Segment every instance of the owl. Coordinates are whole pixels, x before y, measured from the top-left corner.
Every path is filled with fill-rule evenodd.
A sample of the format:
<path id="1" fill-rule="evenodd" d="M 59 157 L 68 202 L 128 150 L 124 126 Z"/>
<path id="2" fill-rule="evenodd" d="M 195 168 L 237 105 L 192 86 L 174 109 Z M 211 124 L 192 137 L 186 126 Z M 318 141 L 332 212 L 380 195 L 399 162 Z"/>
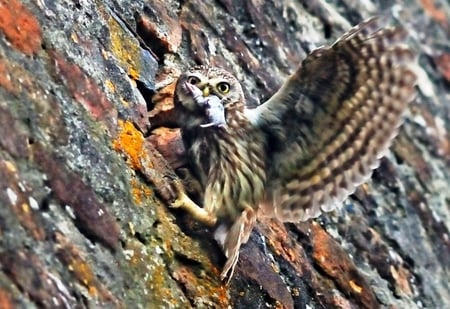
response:
<path id="1" fill-rule="evenodd" d="M 221 246 L 227 259 L 221 275 L 222 279 L 231 278 L 238 259 L 241 245 L 246 243 L 259 215 L 269 216 L 285 222 L 304 221 L 335 209 L 361 184 L 368 180 L 395 136 L 402 121 L 402 115 L 415 94 L 416 77 L 414 73 L 415 57 L 405 43 L 407 33 L 403 29 L 386 27 L 382 18 L 372 18 L 354 27 L 330 46 L 321 47 L 310 53 L 276 93 L 266 102 L 254 109 L 247 108 L 243 90 L 236 77 L 219 67 L 197 66 L 189 69 L 178 78 L 174 98 L 175 108 L 192 171 L 200 183 L 203 191 L 202 207 L 197 206 L 183 191 L 173 206 L 185 208 L 198 220 L 214 226 L 214 237 Z"/>

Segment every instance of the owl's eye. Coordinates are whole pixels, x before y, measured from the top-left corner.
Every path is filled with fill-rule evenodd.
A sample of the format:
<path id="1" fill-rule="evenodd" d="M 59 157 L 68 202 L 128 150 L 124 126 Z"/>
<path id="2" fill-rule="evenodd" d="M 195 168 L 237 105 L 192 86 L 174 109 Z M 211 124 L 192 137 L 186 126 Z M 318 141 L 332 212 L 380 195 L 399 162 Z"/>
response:
<path id="1" fill-rule="evenodd" d="M 188 83 L 194 85 L 198 84 L 200 81 L 200 79 L 198 77 L 194 76 L 189 76 L 187 80 Z"/>
<path id="2" fill-rule="evenodd" d="M 217 84 L 217 88 L 221 93 L 225 94 L 229 92 L 230 90 L 230 84 L 226 82 L 221 82 Z"/>

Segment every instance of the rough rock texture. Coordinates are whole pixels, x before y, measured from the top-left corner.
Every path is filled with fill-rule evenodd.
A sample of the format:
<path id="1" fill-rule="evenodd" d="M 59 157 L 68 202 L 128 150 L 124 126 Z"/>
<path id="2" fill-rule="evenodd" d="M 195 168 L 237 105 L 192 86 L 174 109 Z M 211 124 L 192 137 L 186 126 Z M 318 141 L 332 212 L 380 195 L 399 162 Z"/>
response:
<path id="1" fill-rule="evenodd" d="M 0 0 L 0 308 L 72 307 L 147 308 L 444 308 L 450 306 L 450 74 L 450 6 L 446 0 L 399 1 L 393 8 L 391 1 L 312 0 L 296 1 L 224 0 L 182 1 L 105 0 L 101 1 Z M 305 55 L 316 46 L 333 41 L 353 24 L 382 11 L 412 32 L 410 42 L 420 59 L 418 98 L 409 108 L 404 125 L 390 152 L 370 182 L 364 185 L 347 201 L 342 209 L 313 221 L 299 224 L 281 224 L 275 221 L 261 222 L 242 251 L 235 277 L 227 287 L 218 278 L 224 258 L 207 229 L 192 220 L 182 212 L 168 209 L 167 205 L 174 197 L 173 187 L 178 181 L 172 167 L 182 167 L 185 162 L 171 111 L 173 81 L 184 68 L 196 63 L 222 66 L 235 73 L 243 83 L 249 102 L 254 105 L 271 95 Z"/>

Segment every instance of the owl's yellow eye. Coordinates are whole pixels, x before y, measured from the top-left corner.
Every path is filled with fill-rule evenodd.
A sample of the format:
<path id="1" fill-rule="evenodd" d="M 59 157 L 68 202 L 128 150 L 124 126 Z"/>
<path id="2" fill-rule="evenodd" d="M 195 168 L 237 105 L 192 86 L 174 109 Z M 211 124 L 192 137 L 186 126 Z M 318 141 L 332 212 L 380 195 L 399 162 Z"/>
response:
<path id="1" fill-rule="evenodd" d="M 226 82 L 221 82 L 216 85 L 218 86 L 216 86 L 219 91 L 224 94 L 228 93 L 230 90 L 230 84 Z"/>
<path id="2" fill-rule="evenodd" d="M 198 77 L 194 76 L 189 76 L 187 80 L 188 83 L 194 85 L 198 84 L 200 81 L 200 79 Z"/>

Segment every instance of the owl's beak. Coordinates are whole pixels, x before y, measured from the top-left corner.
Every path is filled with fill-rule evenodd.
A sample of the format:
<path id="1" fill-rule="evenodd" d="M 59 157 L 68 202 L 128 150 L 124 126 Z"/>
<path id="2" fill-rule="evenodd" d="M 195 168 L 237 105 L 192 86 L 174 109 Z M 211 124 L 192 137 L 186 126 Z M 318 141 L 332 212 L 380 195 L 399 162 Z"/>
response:
<path id="1" fill-rule="evenodd" d="M 208 97 L 210 94 L 210 89 L 208 85 L 207 85 L 203 88 L 202 93 L 202 94 L 204 97 Z"/>

